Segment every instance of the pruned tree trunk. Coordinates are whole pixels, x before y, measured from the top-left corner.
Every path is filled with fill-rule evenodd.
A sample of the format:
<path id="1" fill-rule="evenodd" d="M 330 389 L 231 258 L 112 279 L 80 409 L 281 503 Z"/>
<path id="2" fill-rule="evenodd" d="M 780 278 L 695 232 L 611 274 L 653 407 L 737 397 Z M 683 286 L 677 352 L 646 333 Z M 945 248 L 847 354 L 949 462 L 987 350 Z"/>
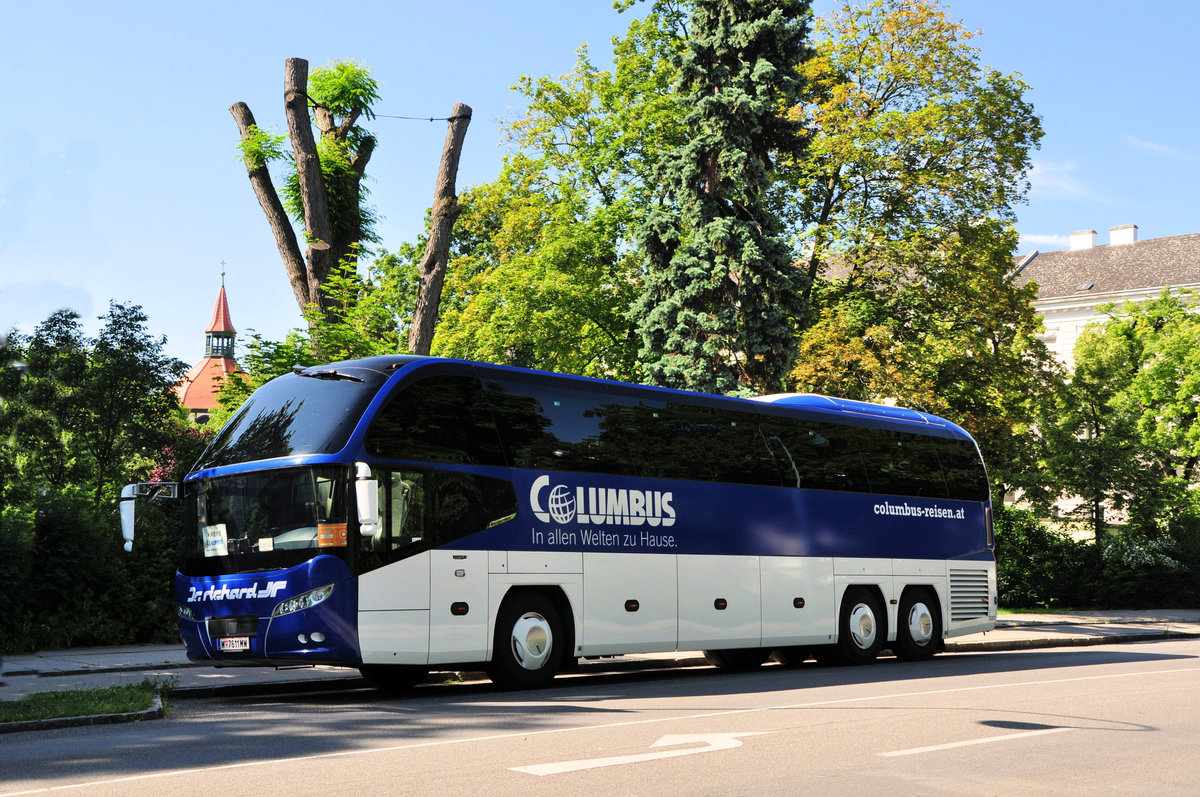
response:
<path id="1" fill-rule="evenodd" d="M 420 284 L 408 344 L 409 349 L 413 354 L 428 355 L 431 347 L 446 270 L 453 226 L 461 210 L 455 190 L 455 183 L 462 145 L 472 112 L 465 104 L 455 103 L 452 110 L 435 186 L 429 238 L 424 256 L 420 265 Z"/>
<path id="2" fill-rule="evenodd" d="M 324 181 L 308 108 L 308 61 L 298 58 L 288 58 L 285 67 L 285 112 L 295 159 L 308 242 L 307 258 L 310 301 L 316 302 L 323 312 L 328 312 L 327 302 L 320 288 L 333 268 L 332 229 Z"/>
<path id="3" fill-rule="evenodd" d="M 292 225 L 273 185 L 266 164 L 256 164 L 247 158 L 246 163 L 249 178 L 258 201 L 264 212 L 285 266 L 285 270 L 299 307 L 303 308 L 311 302 L 306 263 L 302 255 Z M 229 108 L 244 140 L 252 135 L 250 129 L 256 125 L 254 117 L 245 102 L 237 102 Z"/>

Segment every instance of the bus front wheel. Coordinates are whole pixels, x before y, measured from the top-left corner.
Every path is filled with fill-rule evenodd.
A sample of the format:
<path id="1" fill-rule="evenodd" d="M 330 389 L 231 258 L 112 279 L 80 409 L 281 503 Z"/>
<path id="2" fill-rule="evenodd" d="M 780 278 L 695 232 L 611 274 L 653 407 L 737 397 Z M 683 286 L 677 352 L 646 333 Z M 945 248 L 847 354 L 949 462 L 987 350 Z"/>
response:
<path id="1" fill-rule="evenodd" d="M 537 688 L 547 685 L 559 670 L 564 642 L 560 617 L 555 605 L 543 595 L 535 592 L 523 592 L 507 598 L 501 607 L 497 620 L 493 656 L 487 672 L 492 681 L 502 688 Z"/>
<path id="2" fill-rule="evenodd" d="M 881 600 L 875 592 L 863 587 L 852 587 L 846 591 L 842 602 L 839 625 L 839 635 L 836 647 L 840 659 L 849 664 L 865 664 L 874 661 L 884 646 L 887 636 L 887 620 Z"/>

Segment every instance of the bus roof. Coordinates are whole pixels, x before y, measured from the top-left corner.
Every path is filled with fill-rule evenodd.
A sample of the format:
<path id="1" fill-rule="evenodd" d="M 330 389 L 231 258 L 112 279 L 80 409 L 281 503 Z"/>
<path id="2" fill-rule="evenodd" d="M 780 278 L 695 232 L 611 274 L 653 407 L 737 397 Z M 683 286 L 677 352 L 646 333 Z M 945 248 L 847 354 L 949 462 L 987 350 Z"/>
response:
<path id="1" fill-rule="evenodd" d="M 392 355 L 367 358 L 353 363 L 379 369 L 405 370 L 435 363 L 460 363 L 471 367 L 534 374 L 571 381 L 636 388 L 708 402 L 752 402 L 769 405 L 783 409 L 796 409 L 826 416 L 830 421 L 856 423 L 864 425 L 890 425 L 892 429 L 904 428 L 920 433 L 973 439 L 969 433 L 957 424 L 935 415 L 906 408 L 806 393 L 794 394 L 775 394 L 747 399 L 610 380 L 458 359 L 407 355 Z"/>

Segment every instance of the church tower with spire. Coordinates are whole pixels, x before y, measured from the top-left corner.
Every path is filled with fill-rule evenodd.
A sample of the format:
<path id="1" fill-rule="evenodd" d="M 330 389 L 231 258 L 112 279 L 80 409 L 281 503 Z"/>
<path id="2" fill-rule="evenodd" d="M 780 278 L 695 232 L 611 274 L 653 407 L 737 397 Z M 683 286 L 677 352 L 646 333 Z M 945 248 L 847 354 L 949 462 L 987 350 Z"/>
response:
<path id="1" fill-rule="evenodd" d="M 224 275 L 222 271 L 222 282 L 211 318 L 205 330 L 206 339 L 204 359 L 192 367 L 176 384 L 174 389 L 181 405 L 190 412 L 193 421 L 199 424 L 207 422 L 211 411 L 218 406 L 216 397 L 227 378 L 232 374 L 239 374 L 241 370 L 234 358 L 236 331 L 232 323 L 224 283 Z"/>

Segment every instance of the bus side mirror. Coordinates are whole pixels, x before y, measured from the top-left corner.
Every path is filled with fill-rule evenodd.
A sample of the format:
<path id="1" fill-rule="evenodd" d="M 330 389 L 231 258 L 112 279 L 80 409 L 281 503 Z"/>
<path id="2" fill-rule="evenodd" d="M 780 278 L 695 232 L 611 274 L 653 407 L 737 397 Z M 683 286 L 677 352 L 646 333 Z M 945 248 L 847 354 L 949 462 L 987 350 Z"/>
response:
<path id="1" fill-rule="evenodd" d="M 143 482 L 126 485 L 122 490 L 119 504 L 124 550 L 129 553 L 132 549 L 134 537 L 135 516 L 136 512 L 135 503 L 140 498 L 151 501 L 161 498 L 169 498 L 174 499 L 179 497 L 180 492 L 178 483 L 172 482 Z"/>
<path id="2" fill-rule="evenodd" d="M 372 478 L 370 467 L 366 463 L 358 462 L 356 466 L 356 500 L 360 533 L 364 537 L 371 537 L 378 531 L 379 522 L 378 481 Z"/>
<path id="3" fill-rule="evenodd" d="M 122 532 L 122 536 L 125 541 L 124 550 L 129 553 L 133 547 L 135 518 L 135 503 L 137 499 L 138 484 L 127 484 L 122 490 L 119 507 Z"/>

